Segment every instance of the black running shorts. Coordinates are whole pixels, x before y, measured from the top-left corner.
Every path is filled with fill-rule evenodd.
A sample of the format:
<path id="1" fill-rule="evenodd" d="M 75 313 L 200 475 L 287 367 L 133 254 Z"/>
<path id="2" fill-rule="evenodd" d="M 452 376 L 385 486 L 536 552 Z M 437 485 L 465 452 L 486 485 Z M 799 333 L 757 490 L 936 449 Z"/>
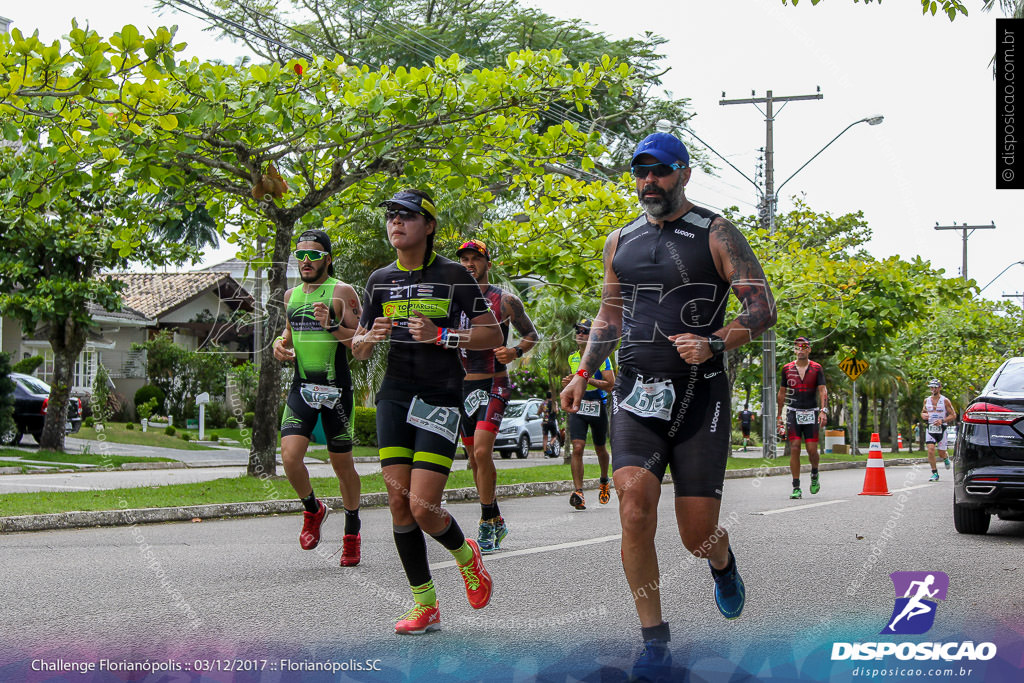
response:
<path id="1" fill-rule="evenodd" d="M 636 375 L 624 367 L 617 378 L 612 395 L 612 471 L 629 466 L 645 468 L 662 481 L 667 468 L 671 470 L 676 497 L 708 497 L 721 499 L 727 460 L 730 450 L 730 399 L 728 381 L 724 372 L 719 372 L 710 378 L 694 376 L 673 381 L 676 397 L 667 420 L 651 417 L 639 417 L 623 407 L 622 402 L 633 389 Z"/>
<path id="2" fill-rule="evenodd" d="M 301 395 L 299 385 L 294 385 L 288 395 L 280 431 L 282 436 L 297 435 L 310 438 L 316 426 L 317 418 L 321 418 L 329 452 L 334 453 L 348 453 L 352 451 L 353 429 L 351 418 L 353 407 L 353 393 L 351 388 L 340 388 L 341 396 L 331 409 L 323 406 L 317 408 L 311 407 Z"/>
<path id="3" fill-rule="evenodd" d="M 386 399 L 377 401 L 376 410 L 376 421 L 380 462 L 382 468 L 391 465 L 409 465 L 414 468 L 425 469 L 449 475 L 457 447 L 456 441 L 450 440 L 442 435 L 408 423 L 407 418 L 411 402 Z M 457 406 L 446 406 L 453 410 L 458 410 Z"/>
<path id="4" fill-rule="evenodd" d="M 570 414 L 568 421 L 570 440 L 586 440 L 588 428 L 591 430 L 594 446 L 603 446 L 607 443 L 608 423 L 607 402 L 601 404 L 599 416 L 581 416 L 575 413 Z"/>

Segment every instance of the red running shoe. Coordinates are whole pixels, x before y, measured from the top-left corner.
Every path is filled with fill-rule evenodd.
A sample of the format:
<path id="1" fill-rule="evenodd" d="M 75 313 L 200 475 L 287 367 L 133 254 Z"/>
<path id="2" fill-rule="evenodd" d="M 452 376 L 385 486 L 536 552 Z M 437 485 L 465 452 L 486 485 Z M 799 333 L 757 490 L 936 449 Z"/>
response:
<path id="1" fill-rule="evenodd" d="M 344 534 L 343 539 L 342 554 L 340 560 L 340 566 L 345 567 L 355 566 L 359 564 L 361 557 L 361 534 Z"/>
<path id="2" fill-rule="evenodd" d="M 467 597 L 470 604 L 474 609 L 481 609 L 488 604 L 491 596 L 493 583 L 491 577 L 483 565 L 482 556 L 479 546 L 475 540 L 467 539 L 467 543 L 473 551 L 473 558 L 465 565 L 459 564 L 458 566 L 463 576 L 465 582 Z"/>
<path id="3" fill-rule="evenodd" d="M 440 629 L 440 616 L 438 602 L 431 606 L 417 604 L 400 618 L 395 627 L 395 634 L 420 635 L 432 630 Z"/>
<path id="4" fill-rule="evenodd" d="M 304 523 L 299 537 L 300 545 L 303 550 L 312 550 L 320 543 L 320 533 L 322 524 L 329 514 L 329 509 L 323 501 L 318 500 L 319 505 L 319 509 L 317 513 L 311 513 L 304 510 Z"/>

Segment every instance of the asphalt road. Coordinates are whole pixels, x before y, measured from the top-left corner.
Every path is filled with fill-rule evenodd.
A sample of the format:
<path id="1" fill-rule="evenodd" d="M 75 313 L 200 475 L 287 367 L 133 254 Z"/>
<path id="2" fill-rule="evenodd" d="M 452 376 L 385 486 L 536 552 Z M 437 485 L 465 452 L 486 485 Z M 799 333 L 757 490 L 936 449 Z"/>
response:
<path id="1" fill-rule="evenodd" d="M 31 657 L 171 659 L 177 662 L 236 657 L 317 661 L 377 660 L 382 671 L 353 675 L 359 680 L 619 680 L 639 649 L 639 626 L 620 564 L 617 501 L 601 507 L 591 494 L 587 511 L 572 511 L 565 495 L 502 500 L 502 510 L 512 529 L 502 551 L 486 559 L 496 585 L 490 606 L 476 613 L 465 602 L 461 579 L 445 550 L 428 538 L 428 546 L 442 611 L 442 631 L 422 637 L 393 636 L 393 623 L 411 602 L 392 539 L 390 517 L 386 508 L 363 511 L 363 560 L 358 568 L 342 569 L 337 564 L 343 516 L 329 517 L 320 549 L 305 553 L 298 548 L 299 515 L 130 527 L 12 534 L 0 537 L 0 576 L 4 576 L 4 625 L 0 647 L 0 679 L 19 673 Z M 740 619 L 726 622 L 715 609 L 708 566 L 686 554 L 676 534 L 670 488 L 664 486 L 657 535 L 665 618 L 671 623 L 675 662 L 689 667 L 692 680 L 726 680 L 740 671 L 763 678 L 811 675 L 850 681 L 849 664 L 827 661 L 832 641 L 874 641 L 892 613 L 895 590 L 887 574 L 894 571 L 939 570 L 950 575 L 950 589 L 927 640 L 1020 637 L 1024 567 L 1024 523 L 994 520 L 988 536 L 965 536 L 954 532 L 951 516 L 951 478 L 927 484 L 927 468 L 891 467 L 886 469 L 892 497 L 860 496 L 864 470 L 823 472 L 821 494 L 790 502 L 787 477 L 727 480 L 722 512 L 748 592 L 747 608 Z M 448 506 L 463 528 L 471 531 L 479 514 L 476 503 Z M 280 669 L 264 671 L 259 680 L 280 680 Z"/>

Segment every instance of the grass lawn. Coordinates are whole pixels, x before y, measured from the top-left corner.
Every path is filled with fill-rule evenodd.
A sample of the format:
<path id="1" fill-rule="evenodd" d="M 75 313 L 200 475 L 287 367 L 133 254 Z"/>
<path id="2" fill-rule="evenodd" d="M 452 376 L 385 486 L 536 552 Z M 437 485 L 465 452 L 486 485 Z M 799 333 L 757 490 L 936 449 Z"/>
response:
<path id="1" fill-rule="evenodd" d="M 66 464 L 86 466 L 110 466 L 117 467 L 124 463 L 143 462 L 175 462 L 168 458 L 156 458 L 125 456 L 104 456 L 93 453 L 84 454 L 74 453 L 64 453 L 46 450 L 42 451 L 25 451 L 17 449 L 0 448 L 0 466 L 20 466 L 24 472 L 32 468 L 26 467 L 22 461 L 42 461 L 55 463 L 54 467 L 62 467 Z M 44 464 L 37 467 L 45 467 Z"/>
<path id="2" fill-rule="evenodd" d="M 106 423 L 102 434 L 104 440 L 116 443 L 151 446 L 185 450 L 212 450 L 209 446 L 184 441 L 177 435 L 169 436 L 164 433 L 163 428 L 151 428 L 145 434 L 141 430 L 141 426 L 136 424 L 134 430 L 127 430 L 125 423 Z M 73 438 L 92 440 L 97 440 L 99 435 L 94 428 L 83 427 L 76 433 L 69 436 Z"/>
<path id="3" fill-rule="evenodd" d="M 166 507 L 205 504 L 287 499 L 295 498 L 295 494 L 285 477 L 263 480 L 243 476 L 200 483 L 94 491 L 51 492 L 46 491 L 0 495 L 0 516 L 54 513 L 54 512 Z M 565 480 L 571 477 L 568 465 L 543 465 L 534 467 L 503 470 L 499 476 L 499 484 Z M 450 489 L 474 486 L 471 470 L 453 471 L 446 486 Z M 386 490 L 381 473 L 362 476 L 362 493 L 382 492 Z M 335 478 L 314 478 L 312 482 L 315 490 L 324 496 L 338 495 L 338 484 Z M 585 478 L 596 478 L 599 474 L 598 465 L 585 465 Z"/>

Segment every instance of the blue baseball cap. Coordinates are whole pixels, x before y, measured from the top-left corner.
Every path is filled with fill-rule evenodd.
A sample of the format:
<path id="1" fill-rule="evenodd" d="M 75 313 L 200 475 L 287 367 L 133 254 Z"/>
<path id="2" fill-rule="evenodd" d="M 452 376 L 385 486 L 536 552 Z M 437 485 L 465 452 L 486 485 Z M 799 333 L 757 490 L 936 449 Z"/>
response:
<path id="1" fill-rule="evenodd" d="M 637 159 L 640 155 L 647 154 L 652 156 L 662 163 L 669 165 L 681 161 L 684 166 L 689 166 L 689 154 L 685 145 L 677 138 L 670 133 L 656 132 L 646 137 L 637 147 L 632 158 L 631 165 L 635 165 Z"/>

